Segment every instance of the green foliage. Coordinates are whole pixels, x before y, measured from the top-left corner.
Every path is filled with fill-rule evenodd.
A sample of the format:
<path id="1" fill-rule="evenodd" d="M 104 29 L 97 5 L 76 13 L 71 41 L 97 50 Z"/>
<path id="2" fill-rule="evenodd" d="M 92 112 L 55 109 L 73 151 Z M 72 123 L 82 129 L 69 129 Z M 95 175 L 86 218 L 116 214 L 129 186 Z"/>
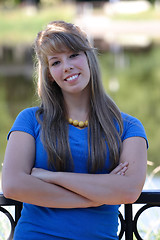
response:
<path id="1" fill-rule="evenodd" d="M 51 7 L 53 4 L 57 4 L 62 2 L 62 0 L 42 0 L 40 1 L 43 7 L 44 5 L 48 6 L 50 5 Z"/>
<path id="2" fill-rule="evenodd" d="M 4 43 L 7 44 L 11 44 L 11 45 L 19 43 L 32 43 L 34 40 L 37 33 L 38 32 L 42 30 L 49 22 L 55 20 L 59 20 L 59 19 L 67 21 L 71 21 L 75 12 L 72 5 L 67 5 L 62 4 L 64 5 L 53 5 L 49 8 L 37 9 L 34 7 L 17 8 L 10 10 L 0 11 L 0 27 L 1 31 L 0 40 L 0 44 Z"/>
<path id="3" fill-rule="evenodd" d="M 148 0 L 151 4 L 155 4 L 156 0 Z"/>
<path id="4" fill-rule="evenodd" d="M 115 101 L 121 110 L 130 114 L 140 119 L 144 126 L 149 140 L 148 160 L 154 162 L 153 168 L 159 165 L 159 142 L 160 130 L 159 126 L 160 120 L 160 69 L 159 65 L 160 59 L 160 47 L 154 47 L 149 50 L 145 52 L 129 52 L 131 53 L 124 52 L 117 54 L 117 58 L 121 58 L 120 62 L 124 62 L 124 66 L 120 66 L 115 69 L 115 57 L 111 53 L 100 56 L 101 67 L 103 74 L 103 82 L 106 90 L 109 94 Z M 118 83 L 120 88 L 116 91 L 111 91 L 110 86 L 110 82 L 114 81 L 115 78 Z"/>
<path id="5" fill-rule="evenodd" d="M 2 84 L 1 82 L 0 93 L 0 112 L 1 110 L 0 119 L 0 147 L 0 168 L 1 170 L 1 165 L 3 160 L 5 147 L 6 145 L 7 140 L 6 139 L 6 131 L 9 131 L 11 124 L 12 126 L 12 121 L 10 117 L 9 111 L 7 106 L 6 97 L 6 93 L 3 82 Z"/>
<path id="6" fill-rule="evenodd" d="M 33 84 L 31 81 L 24 79 L 21 77 L 15 77 L 17 78 L 12 77 L 12 79 L 3 78 L 5 79 L 0 78 L 0 113 L 1 111 L 0 118 L 0 148 L 0 172 L 1 170 L 1 166 L 4 158 L 4 154 L 7 141 L 7 135 L 18 113 L 23 109 L 32 106 L 34 101 L 35 96 L 34 95 L 34 89 Z"/>
<path id="7" fill-rule="evenodd" d="M 0 0 L 0 4 L 3 4 L 4 6 L 8 5 L 6 6 L 14 6 L 19 4 L 22 3 L 22 0 Z M 40 3 L 43 5 L 53 5 L 53 4 L 62 2 L 62 0 L 40 0 Z M 28 2 L 30 1 L 26 0 L 26 4 L 27 2 L 30 3 Z"/>

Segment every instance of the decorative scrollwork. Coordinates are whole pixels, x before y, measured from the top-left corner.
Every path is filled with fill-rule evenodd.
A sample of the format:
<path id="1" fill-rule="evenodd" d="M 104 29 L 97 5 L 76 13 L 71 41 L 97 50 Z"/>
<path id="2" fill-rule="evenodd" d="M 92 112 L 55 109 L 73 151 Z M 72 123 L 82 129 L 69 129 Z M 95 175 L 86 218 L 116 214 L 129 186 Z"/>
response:
<path id="1" fill-rule="evenodd" d="M 133 240 L 133 232 L 135 235 L 137 240 L 143 240 L 139 234 L 137 228 L 137 224 L 139 217 L 142 213 L 144 211 L 149 208 L 154 207 L 160 207 L 160 192 L 159 190 L 157 191 L 146 191 L 142 192 L 139 198 L 135 203 L 136 204 L 146 204 L 138 210 L 133 220 L 132 217 L 132 208 L 133 204 L 127 204 L 123 206 L 125 207 L 124 218 L 121 212 L 119 212 L 119 219 L 121 223 L 121 226 L 119 234 L 119 240 L 122 239 L 122 238 L 125 233 L 125 240 Z M 9 219 L 11 226 L 11 231 L 8 240 L 12 240 L 15 226 L 20 216 L 22 207 L 22 203 L 10 199 L 6 199 L 0 192 L 0 212 L 4 213 L 7 217 Z M 14 206 L 15 208 L 15 222 L 11 214 L 4 208 L 1 206 Z"/>
<path id="2" fill-rule="evenodd" d="M 123 216 L 119 210 L 119 218 L 121 223 L 121 227 L 119 235 L 119 240 L 122 239 L 123 235 L 125 231 L 126 226 L 125 221 L 123 217 Z"/>
<path id="3" fill-rule="evenodd" d="M 15 224 L 14 220 L 12 216 L 5 208 L 1 207 L 0 208 L 0 212 L 4 213 L 6 215 L 10 222 L 11 226 L 11 231 L 9 236 L 7 240 L 12 240 L 13 236 L 14 228 L 15 228 Z"/>
<path id="4" fill-rule="evenodd" d="M 134 223 L 134 233 L 137 239 L 139 240 L 143 240 L 139 234 L 137 226 L 138 222 L 138 220 L 141 214 L 147 209 L 154 207 L 160 207 L 160 205 L 156 204 L 158 205 L 147 204 L 145 205 L 138 210 L 134 218 L 133 225 Z"/>

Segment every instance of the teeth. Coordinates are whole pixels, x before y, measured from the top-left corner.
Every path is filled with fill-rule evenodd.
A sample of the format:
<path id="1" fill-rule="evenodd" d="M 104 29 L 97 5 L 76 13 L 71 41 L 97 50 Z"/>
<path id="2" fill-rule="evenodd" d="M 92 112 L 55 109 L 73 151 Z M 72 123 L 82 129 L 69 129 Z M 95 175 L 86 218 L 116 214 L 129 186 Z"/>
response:
<path id="1" fill-rule="evenodd" d="M 78 73 L 77 75 L 75 75 L 66 79 L 67 81 L 71 81 L 78 77 Z"/>

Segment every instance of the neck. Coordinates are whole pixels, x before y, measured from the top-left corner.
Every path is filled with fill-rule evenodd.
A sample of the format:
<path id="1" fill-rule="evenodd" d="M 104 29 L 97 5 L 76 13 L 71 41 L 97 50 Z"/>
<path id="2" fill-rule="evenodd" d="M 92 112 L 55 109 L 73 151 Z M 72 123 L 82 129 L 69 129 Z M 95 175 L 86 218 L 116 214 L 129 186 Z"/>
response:
<path id="1" fill-rule="evenodd" d="M 74 120 L 82 121 L 86 121 L 88 119 L 89 107 L 89 98 L 87 94 L 87 96 L 83 96 L 83 94 L 77 95 L 76 93 L 76 96 L 72 95 L 66 96 L 68 97 L 64 96 L 64 98 L 67 110 L 68 115 L 67 118 L 72 118 Z"/>

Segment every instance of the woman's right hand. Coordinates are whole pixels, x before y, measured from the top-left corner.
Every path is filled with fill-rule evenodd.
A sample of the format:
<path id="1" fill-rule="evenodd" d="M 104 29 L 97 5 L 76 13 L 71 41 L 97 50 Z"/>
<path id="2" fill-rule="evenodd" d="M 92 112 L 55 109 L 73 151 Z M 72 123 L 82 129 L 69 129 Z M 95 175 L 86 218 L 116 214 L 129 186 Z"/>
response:
<path id="1" fill-rule="evenodd" d="M 124 176 L 126 172 L 128 169 L 128 167 L 129 163 L 127 162 L 123 162 L 125 163 L 121 163 L 109 173 L 112 174 L 116 174 Z"/>

